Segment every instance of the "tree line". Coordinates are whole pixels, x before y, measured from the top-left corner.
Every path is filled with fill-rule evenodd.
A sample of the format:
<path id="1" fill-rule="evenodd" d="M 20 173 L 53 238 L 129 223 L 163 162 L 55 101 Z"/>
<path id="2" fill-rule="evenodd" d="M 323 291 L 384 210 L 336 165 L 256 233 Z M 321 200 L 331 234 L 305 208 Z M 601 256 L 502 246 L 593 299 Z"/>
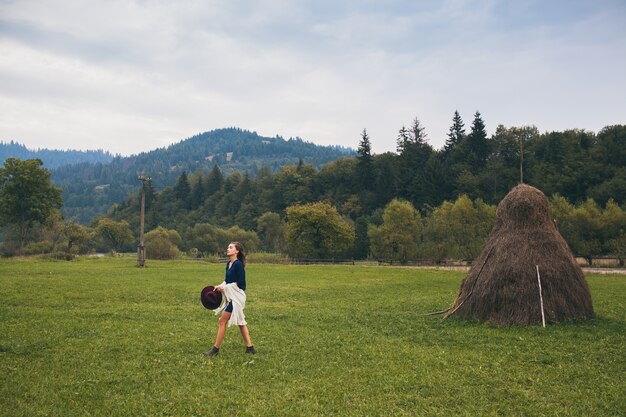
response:
<path id="1" fill-rule="evenodd" d="M 239 239 L 252 250 L 283 252 L 295 258 L 378 258 L 407 262 L 418 258 L 443 259 L 471 259 L 477 255 L 493 224 L 496 203 L 521 180 L 542 190 L 548 195 L 552 214 L 561 232 L 576 254 L 589 258 L 611 255 L 623 260 L 626 224 L 623 205 L 626 192 L 626 151 L 626 126 L 609 126 L 596 133 L 579 130 L 539 134 L 535 127 L 499 127 L 488 139 L 481 115 L 476 112 L 470 131 L 466 133 L 463 121 L 456 111 L 444 149 L 434 150 L 428 143 L 424 128 L 416 118 L 408 128 L 402 127 L 397 134 L 397 151 L 376 155 L 371 154 L 371 141 L 366 130 L 361 133 L 357 156 L 339 159 L 318 168 L 303 161 L 274 172 L 268 167 L 261 167 L 255 175 L 237 172 L 225 175 L 217 164 L 209 171 L 181 172 L 173 186 L 158 190 L 148 183 L 146 190 L 146 247 L 150 257 L 150 240 L 171 256 L 181 251 L 202 255 L 220 253 L 228 239 Z M 94 221 L 87 231 L 84 245 L 77 244 L 73 250 L 96 245 L 123 250 L 132 250 L 136 244 L 139 219 L 139 194 L 135 193 L 123 203 L 112 206 L 107 215 Z"/>
<path id="2" fill-rule="evenodd" d="M 103 150 L 87 150 L 83 151 L 77 150 L 56 150 L 42 149 L 32 150 L 21 144 L 14 141 L 5 142 L 0 140 L 0 163 L 3 163 L 6 159 L 10 157 L 22 159 L 39 159 L 43 161 L 46 168 L 53 169 L 66 165 L 81 163 L 88 163 L 92 164 L 99 163 L 108 163 L 112 161 L 114 157 L 112 154 Z"/>
<path id="3" fill-rule="evenodd" d="M 65 217 L 76 219 L 86 225 L 96 216 L 103 215 L 112 204 L 124 201 L 130 193 L 135 191 L 138 185 L 137 175 L 147 174 L 153 178 L 155 187 L 161 189 L 174 184 L 183 171 L 192 172 L 198 170 L 207 171 L 218 164 L 225 176 L 237 171 L 254 175 L 264 166 L 275 172 L 285 165 L 297 163 L 299 158 L 317 167 L 340 157 L 355 155 L 353 150 L 337 146 L 319 146 L 298 138 L 264 137 L 252 132 L 236 128 L 225 128 L 202 133 L 166 147 L 126 157 L 118 155 L 109 162 L 90 163 L 86 162 L 58 167 L 52 170 L 52 181 L 63 190 L 64 204 L 62 210 Z"/>

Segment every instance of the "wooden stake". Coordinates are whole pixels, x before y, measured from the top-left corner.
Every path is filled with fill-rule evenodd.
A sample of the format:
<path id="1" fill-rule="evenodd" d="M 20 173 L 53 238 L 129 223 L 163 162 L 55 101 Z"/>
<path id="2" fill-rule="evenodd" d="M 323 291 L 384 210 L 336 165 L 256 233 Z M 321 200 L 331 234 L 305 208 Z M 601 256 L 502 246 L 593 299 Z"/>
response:
<path id="1" fill-rule="evenodd" d="M 536 265 L 537 274 L 539 290 L 540 300 L 541 312 L 542 320 L 542 324 L 544 328 L 546 327 L 544 310 L 544 306 L 542 294 L 542 289 L 540 276 L 539 269 L 538 265 Z"/>

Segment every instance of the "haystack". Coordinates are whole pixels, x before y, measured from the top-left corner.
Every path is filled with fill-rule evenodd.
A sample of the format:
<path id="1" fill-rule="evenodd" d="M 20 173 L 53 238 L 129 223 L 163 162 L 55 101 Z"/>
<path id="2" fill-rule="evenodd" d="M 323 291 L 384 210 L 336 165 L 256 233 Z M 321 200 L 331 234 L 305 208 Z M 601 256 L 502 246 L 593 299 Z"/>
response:
<path id="1" fill-rule="evenodd" d="M 497 207 L 495 224 L 480 255 L 463 281 L 453 306 L 448 310 L 448 314 L 467 319 L 476 319 L 496 324 L 514 324 L 529 325 L 542 323 L 542 312 L 537 269 L 540 277 L 545 318 L 548 323 L 589 318 L 594 314 L 590 292 L 582 271 L 568 246 L 549 216 L 547 199 L 541 191 L 524 183 L 512 189 Z"/>

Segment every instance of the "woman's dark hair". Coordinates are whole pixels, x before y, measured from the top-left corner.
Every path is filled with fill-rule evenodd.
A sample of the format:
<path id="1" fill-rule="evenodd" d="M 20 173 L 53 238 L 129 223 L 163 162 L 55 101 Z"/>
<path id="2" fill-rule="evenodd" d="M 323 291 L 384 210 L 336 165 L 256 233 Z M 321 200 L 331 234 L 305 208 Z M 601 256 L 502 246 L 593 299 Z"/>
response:
<path id="1" fill-rule="evenodd" d="M 233 244 L 237 250 L 238 251 L 237 258 L 239 260 L 245 265 L 245 258 L 246 258 L 243 245 L 240 242 L 234 241 L 230 243 Z"/>

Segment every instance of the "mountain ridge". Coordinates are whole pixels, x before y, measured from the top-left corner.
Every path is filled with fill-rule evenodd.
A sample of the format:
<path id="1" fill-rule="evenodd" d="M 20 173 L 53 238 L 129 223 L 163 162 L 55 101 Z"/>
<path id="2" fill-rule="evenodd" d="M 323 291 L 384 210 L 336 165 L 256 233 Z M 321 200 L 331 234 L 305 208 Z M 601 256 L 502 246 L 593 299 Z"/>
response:
<path id="1" fill-rule="evenodd" d="M 62 189 L 64 205 L 62 211 L 65 217 L 87 224 L 95 217 L 104 214 L 112 204 L 123 202 L 130 193 L 136 192 L 140 186 L 139 175 L 147 175 L 152 178 L 153 186 L 158 189 L 173 185 L 182 172 L 210 171 L 217 164 L 225 176 L 235 172 L 242 172 L 253 176 L 264 166 L 275 172 L 286 165 L 296 164 L 301 160 L 319 168 L 324 164 L 343 157 L 353 156 L 357 153 L 353 149 L 337 146 L 323 146 L 304 141 L 300 138 L 264 137 L 248 130 L 233 127 L 212 130 L 184 139 L 168 146 L 128 156 L 114 155 L 102 151 L 103 155 L 111 157 L 109 161 L 101 160 L 94 162 L 79 158 L 74 163 L 55 166 L 41 157 L 45 166 L 51 170 L 53 183 Z"/>
<path id="2" fill-rule="evenodd" d="M 7 158 L 12 157 L 22 159 L 39 159 L 43 161 L 46 168 L 53 169 L 64 165 L 68 165 L 85 162 L 94 163 L 100 162 L 107 163 L 114 159 L 114 155 L 107 151 L 101 149 L 93 150 L 86 150 L 66 149 L 68 150 L 42 148 L 32 149 L 21 143 L 12 140 L 8 142 L 0 141 L 0 164 L 4 163 Z"/>

